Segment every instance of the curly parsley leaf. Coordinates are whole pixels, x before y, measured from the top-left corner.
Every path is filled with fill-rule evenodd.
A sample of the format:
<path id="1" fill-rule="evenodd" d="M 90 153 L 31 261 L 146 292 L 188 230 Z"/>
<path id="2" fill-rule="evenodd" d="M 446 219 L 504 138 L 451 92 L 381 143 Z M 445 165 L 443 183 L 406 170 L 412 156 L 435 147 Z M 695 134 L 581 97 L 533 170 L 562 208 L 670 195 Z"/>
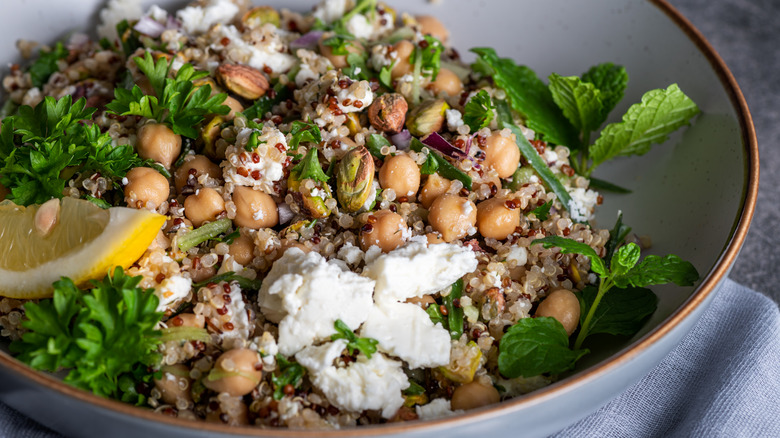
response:
<path id="1" fill-rule="evenodd" d="M 377 350 L 376 346 L 378 343 L 377 339 L 359 337 L 341 320 L 339 319 L 335 321 L 334 326 L 336 333 L 330 336 L 332 341 L 343 339 L 347 341 L 347 345 L 346 347 L 350 355 L 354 354 L 355 349 L 359 351 L 370 359 Z"/>
<path id="2" fill-rule="evenodd" d="M 291 385 L 295 388 L 299 387 L 306 369 L 298 363 L 289 361 L 280 354 L 277 354 L 276 359 L 279 371 L 278 375 L 271 376 L 272 383 L 274 387 L 274 391 L 273 396 L 274 400 L 281 400 L 284 396 L 284 389 L 287 384 Z"/>
<path id="3" fill-rule="evenodd" d="M 489 95 L 485 90 L 481 90 L 475 95 L 474 95 L 464 107 L 463 120 L 470 128 L 472 133 L 488 126 L 494 117 L 494 111 L 495 108 Z"/>
<path id="4" fill-rule="evenodd" d="M 132 376 L 134 381 L 144 376 L 136 376 L 140 369 L 147 377 L 150 373 L 149 369 L 159 364 L 158 347 L 160 332 L 155 328 L 163 314 L 156 311 L 158 300 L 153 290 L 138 287 L 142 277 L 127 277 L 120 266 L 101 281 L 92 281 L 92 289 L 86 291 L 79 289 L 68 277 L 54 283 L 53 298 L 25 304 L 26 319 L 22 324 L 28 331 L 21 339 L 12 343 L 9 349 L 18 354 L 19 359 L 37 369 L 51 371 L 67 369 L 66 382 L 104 397 L 123 398 L 122 380 Z"/>
<path id="5" fill-rule="evenodd" d="M 617 156 L 641 155 L 647 153 L 653 143 L 662 143 L 667 140 L 669 135 L 684 125 L 688 125 L 691 119 L 701 111 L 692 100 L 682 92 L 676 84 L 672 84 L 666 89 L 653 90 L 644 94 L 640 103 L 632 105 L 623 117 L 621 122 L 609 124 L 602 131 L 600 136 L 591 147 L 589 152 L 592 162 L 591 169 L 608 160 Z"/>
<path id="6" fill-rule="evenodd" d="M 67 57 L 69 52 L 64 46 L 62 42 L 57 42 L 54 48 L 48 51 L 41 51 L 37 60 L 30 66 L 28 71 L 30 75 L 32 86 L 40 88 L 47 83 L 52 74 L 59 71 L 58 61 Z"/>
<path id="7" fill-rule="evenodd" d="M 305 179 L 312 179 L 323 183 L 328 181 L 329 177 L 323 170 L 319 162 L 318 151 L 316 148 L 311 148 L 303 159 L 296 165 L 291 168 L 290 172 L 296 180 L 301 181 Z"/>
<path id="8" fill-rule="evenodd" d="M 500 342 L 499 347 L 498 367 L 501 374 L 509 378 L 536 376 L 542 374 L 557 374 L 572 368 L 578 359 L 590 351 L 583 349 L 573 350 L 569 348 L 569 338 L 562 324 L 552 317 L 538 317 L 536 318 L 522 318 L 505 333 Z"/>
<path id="9" fill-rule="evenodd" d="M 493 78 L 495 84 L 506 92 L 512 108 L 524 117 L 526 125 L 531 129 L 543 135 L 546 141 L 559 145 L 564 145 L 574 149 L 579 148 L 581 144 L 578 132 L 555 103 L 549 89 L 538 77 L 534 71 L 525 66 L 518 66 L 513 60 L 506 58 L 499 58 L 494 49 L 490 48 L 476 48 L 471 51 L 477 54 L 480 70 Z"/>
<path id="10" fill-rule="evenodd" d="M 130 115 L 144 117 L 155 120 L 170 127 L 174 133 L 191 138 L 197 138 L 199 134 L 197 127 L 205 118 L 209 114 L 225 115 L 231 110 L 223 103 L 228 94 L 222 93 L 211 96 L 212 92 L 210 85 L 195 86 L 194 81 L 207 76 L 208 72 L 195 70 L 191 64 L 185 64 L 179 69 L 174 78 L 168 77 L 171 65 L 165 58 L 154 59 L 150 53 L 146 52 L 144 57 L 133 58 L 140 71 L 146 76 L 155 92 L 154 96 L 145 95 L 137 84 L 130 90 L 119 88 L 115 89 L 115 99 L 106 106 L 108 110 L 116 114 L 126 116 Z"/>
<path id="11" fill-rule="evenodd" d="M 297 148 L 300 143 L 306 142 L 318 144 L 322 141 L 322 137 L 320 129 L 316 124 L 309 122 L 305 122 L 297 120 L 292 123 L 290 132 L 291 138 L 288 144 L 289 149 L 293 150 Z"/>

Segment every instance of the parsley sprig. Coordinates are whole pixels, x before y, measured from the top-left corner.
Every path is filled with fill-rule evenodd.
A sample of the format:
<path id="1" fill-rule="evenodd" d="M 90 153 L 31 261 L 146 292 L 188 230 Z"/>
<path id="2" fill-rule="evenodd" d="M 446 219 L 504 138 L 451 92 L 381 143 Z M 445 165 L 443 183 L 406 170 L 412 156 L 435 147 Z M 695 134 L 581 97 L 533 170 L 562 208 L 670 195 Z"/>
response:
<path id="1" fill-rule="evenodd" d="M 144 57 L 133 58 L 140 71 L 148 78 L 156 95 L 145 95 L 137 84 L 130 90 L 119 88 L 115 89 L 115 99 L 106 106 L 113 113 L 126 116 L 140 116 L 155 120 L 170 127 L 174 133 L 195 139 L 199 134 L 197 127 L 205 118 L 209 114 L 225 115 L 231 110 L 223 103 L 228 94 L 222 93 L 211 96 L 211 86 L 207 84 L 196 86 L 193 81 L 209 76 L 207 71 L 196 71 L 191 64 L 184 64 L 177 72 L 174 78 L 169 77 L 172 61 L 170 63 L 164 58 L 154 60 L 150 52 L 146 52 Z"/>
<path id="2" fill-rule="evenodd" d="M 101 396 L 142 402 L 143 396 L 135 392 L 135 385 L 129 382 L 148 381 L 152 376 L 151 369 L 159 364 L 158 344 L 161 332 L 155 329 L 163 313 L 157 312 L 158 299 L 152 290 L 138 287 L 142 277 L 125 276 L 121 267 L 117 267 L 113 273 L 108 275 L 101 281 L 92 281 L 92 290 L 81 290 L 68 277 L 55 282 L 53 298 L 24 304 L 27 319 L 21 324 L 28 330 L 21 340 L 11 343 L 10 350 L 18 354 L 18 359 L 37 369 L 54 372 L 63 369 L 70 370 L 64 380 L 68 383 Z"/>
<path id="3" fill-rule="evenodd" d="M 130 168 L 151 164 L 139 158 L 130 145 L 113 146 L 109 133 L 101 133 L 97 125 L 91 124 L 95 108 L 87 108 L 84 97 L 72 103 L 71 96 L 67 95 L 58 100 L 48 96 L 34 108 L 24 105 L 20 106 L 16 114 L 4 119 L 0 133 L 0 182 L 11 191 L 9 198 L 18 204 L 27 205 L 44 202 L 52 198 L 62 198 L 66 182 L 77 172 L 95 172 L 112 181 L 115 188 L 120 188 L 119 183 Z"/>
<path id="4" fill-rule="evenodd" d="M 469 100 L 464 107 L 463 120 L 465 124 L 469 126 L 472 133 L 488 126 L 494 117 L 494 112 L 495 108 L 489 95 L 485 90 L 481 90 Z"/>
<path id="5" fill-rule="evenodd" d="M 335 321 L 334 326 L 336 333 L 330 336 L 332 341 L 343 339 L 347 341 L 347 350 L 350 355 L 354 354 L 356 349 L 370 359 L 377 350 L 376 346 L 379 342 L 375 339 L 371 338 L 358 337 L 342 320 L 339 319 Z"/>
<path id="6" fill-rule="evenodd" d="M 58 61 L 67 57 L 69 52 L 65 47 L 62 42 L 57 42 L 51 50 L 46 51 L 42 50 L 39 55 L 38 59 L 31 65 L 28 70 L 31 80 L 33 86 L 40 88 L 47 83 L 52 74 L 59 71 Z"/>

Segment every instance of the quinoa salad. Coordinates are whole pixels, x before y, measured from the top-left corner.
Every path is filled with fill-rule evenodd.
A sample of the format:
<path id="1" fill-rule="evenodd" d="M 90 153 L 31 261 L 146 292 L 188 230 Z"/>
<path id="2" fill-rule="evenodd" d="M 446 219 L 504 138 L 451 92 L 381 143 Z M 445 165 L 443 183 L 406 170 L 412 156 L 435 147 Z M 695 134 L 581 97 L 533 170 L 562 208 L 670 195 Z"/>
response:
<path id="1" fill-rule="evenodd" d="M 646 286 L 670 282 L 690 286 L 699 278 L 693 266 L 675 256 L 638 258 L 641 242 L 619 218 L 613 228 L 598 228 L 592 219 L 603 198 L 625 189 L 591 177 L 592 168 L 613 156 L 645 153 L 640 133 L 632 137 L 631 150 L 619 144 L 624 129 L 640 130 L 632 111 L 660 111 L 653 98 L 676 106 L 686 117 L 663 125 L 668 133 L 686 124 L 699 110 L 675 85 L 648 93 L 614 128 L 609 124 L 595 142 L 591 139 L 622 95 L 628 78 L 623 67 L 603 63 L 579 77 L 550 76 L 548 86 L 531 71 L 487 48 L 473 50 L 478 60 L 467 63 L 450 43 L 450 31 L 434 16 L 413 16 L 377 0 L 324 0 L 305 12 L 254 5 L 247 0 L 198 0 L 179 10 L 145 9 L 130 0 L 110 0 L 102 11 L 96 37 L 77 33 L 54 45 L 18 41 L 25 62 L 12 65 L 2 84 L 5 94 L 0 152 L 0 207 L 29 212 L 31 227 L 45 236 L 68 222 L 66 212 L 77 209 L 106 215 L 105 223 L 83 240 L 116 241 L 121 231 L 107 232 L 118 217 L 137 217 L 138 230 L 117 248 L 139 246 L 140 253 L 86 278 L 54 270 L 42 293 L 0 291 L 0 332 L 19 359 L 45 371 L 71 370 L 66 383 L 178 418 L 257 427 L 334 428 L 441 418 L 488 406 L 542 388 L 569 372 L 587 351 L 589 334 L 632 336 L 655 309 L 656 297 Z M 18 170 L 22 149 L 30 148 L 28 163 L 69 161 L 52 171 L 51 184 Z M 592 120 L 570 103 L 589 98 L 601 105 Z M 63 124 L 39 134 L 34 120 Z M 595 309 L 629 307 L 616 317 Z M 106 318 L 124 323 L 120 334 Z M 73 151 L 88 143 L 84 155 Z"/>

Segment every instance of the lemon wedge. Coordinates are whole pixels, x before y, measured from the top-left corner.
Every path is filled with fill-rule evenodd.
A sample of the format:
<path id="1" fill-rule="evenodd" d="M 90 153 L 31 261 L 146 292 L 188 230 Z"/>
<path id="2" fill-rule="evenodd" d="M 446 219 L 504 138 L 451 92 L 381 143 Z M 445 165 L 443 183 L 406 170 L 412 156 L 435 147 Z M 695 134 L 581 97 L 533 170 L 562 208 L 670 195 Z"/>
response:
<path id="1" fill-rule="evenodd" d="M 22 299 L 43 298 L 52 296 L 52 283 L 63 277 L 69 277 L 77 284 L 82 284 L 92 279 L 101 279 L 114 266 L 128 267 L 142 256 L 166 220 L 165 216 L 142 210 L 120 207 L 102 209 L 88 201 L 71 198 L 51 200 L 42 205 L 19 206 L 7 201 L 0 203 L 0 296 Z"/>

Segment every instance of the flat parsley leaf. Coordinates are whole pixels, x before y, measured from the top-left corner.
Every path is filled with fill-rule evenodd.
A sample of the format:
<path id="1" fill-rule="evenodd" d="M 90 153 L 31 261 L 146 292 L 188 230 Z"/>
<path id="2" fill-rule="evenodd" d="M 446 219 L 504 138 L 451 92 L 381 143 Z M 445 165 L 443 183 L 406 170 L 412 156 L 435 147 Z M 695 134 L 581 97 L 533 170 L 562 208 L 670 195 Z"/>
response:
<path id="1" fill-rule="evenodd" d="M 301 161 L 290 169 L 291 176 L 295 179 L 299 181 L 306 179 L 312 179 L 323 183 L 328 181 L 329 177 L 323 170 L 319 162 L 318 151 L 316 148 L 312 147 Z"/>
<path id="2" fill-rule="evenodd" d="M 64 46 L 62 42 L 57 42 L 54 48 L 48 51 L 41 51 L 37 60 L 30 66 L 28 71 L 30 75 L 32 86 L 40 88 L 47 83 L 52 74 L 59 71 L 58 61 L 67 57 L 69 52 Z"/>
<path id="3" fill-rule="evenodd" d="M 93 288 L 87 291 L 80 290 L 68 277 L 54 283 L 53 298 L 24 304 L 27 319 L 21 324 L 28 330 L 21 339 L 12 343 L 9 349 L 18 355 L 18 359 L 37 369 L 49 371 L 69 370 L 65 379 L 67 383 L 105 397 L 122 398 L 124 394 L 118 382 L 124 377 L 135 374 L 140 370 L 149 378 L 150 368 L 158 365 L 160 356 L 157 352 L 160 334 L 156 327 L 163 314 L 156 311 L 158 300 L 153 290 L 138 287 L 141 277 L 127 277 L 120 266 L 101 281 L 92 281 Z M 144 376 L 134 376 L 133 381 Z"/>
<path id="4" fill-rule="evenodd" d="M 318 144 L 322 141 L 322 137 L 320 129 L 316 124 L 297 120 L 292 123 L 290 134 L 291 138 L 288 144 L 288 148 L 292 150 L 296 149 L 301 142 L 306 142 Z"/>

